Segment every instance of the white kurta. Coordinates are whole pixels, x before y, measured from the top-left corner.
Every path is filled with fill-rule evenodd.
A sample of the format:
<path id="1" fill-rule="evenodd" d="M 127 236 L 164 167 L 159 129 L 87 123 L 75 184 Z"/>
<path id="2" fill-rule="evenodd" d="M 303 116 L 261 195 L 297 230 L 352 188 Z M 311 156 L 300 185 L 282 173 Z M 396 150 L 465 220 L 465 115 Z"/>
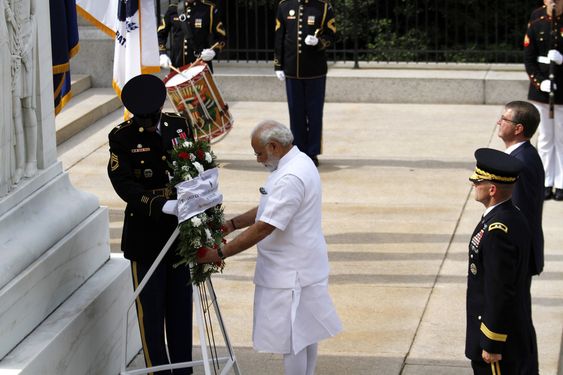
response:
<path id="1" fill-rule="evenodd" d="M 329 270 L 327 248 L 322 231 L 321 221 L 322 195 L 320 177 L 316 168 L 308 156 L 293 147 L 279 162 L 278 169 L 269 176 L 266 186 L 260 189 L 262 194 L 256 219 L 277 227 L 268 237 L 258 243 L 258 255 L 254 280 L 256 287 L 254 305 L 254 328 L 253 332 L 254 350 L 277 353 L 298 352 L 307 346 L 334 335 L 341 331 L 341 324 L 328 292 L 328 276 Z"/>

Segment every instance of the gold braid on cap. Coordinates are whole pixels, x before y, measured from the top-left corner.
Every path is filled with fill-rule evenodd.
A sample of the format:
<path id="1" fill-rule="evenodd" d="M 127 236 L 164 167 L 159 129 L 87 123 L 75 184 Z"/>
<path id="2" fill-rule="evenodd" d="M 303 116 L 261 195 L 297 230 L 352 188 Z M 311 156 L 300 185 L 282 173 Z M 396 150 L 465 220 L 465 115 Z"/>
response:
<path id="1" fill-rule="evenodd" d="M 472 176 L 469 178 L 472 180 L 488 180 L 492 181 L 509 182 L 514 182 L 516 181 L 516 177 L 504 177 L 492 174 L 482 170 L 480 168 L 476 167 L 474 172 Z"/>

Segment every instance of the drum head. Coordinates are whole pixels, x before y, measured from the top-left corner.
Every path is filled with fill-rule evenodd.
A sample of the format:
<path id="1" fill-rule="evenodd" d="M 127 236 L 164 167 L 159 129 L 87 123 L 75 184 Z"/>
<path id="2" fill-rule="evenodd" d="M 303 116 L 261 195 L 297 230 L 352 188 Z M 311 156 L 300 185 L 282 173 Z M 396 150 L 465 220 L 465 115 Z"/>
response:
<path id="1" fill-rule="evenodd" d="M 179 85 L 189 80 L 191 80 L 203 71 L 207 66 L 203 64 L 201 65 L 197 65 L 182 71 L 181 73 L 176 73 L 167 79 L 164 86 L 168 87 L 174 87 Z"/>

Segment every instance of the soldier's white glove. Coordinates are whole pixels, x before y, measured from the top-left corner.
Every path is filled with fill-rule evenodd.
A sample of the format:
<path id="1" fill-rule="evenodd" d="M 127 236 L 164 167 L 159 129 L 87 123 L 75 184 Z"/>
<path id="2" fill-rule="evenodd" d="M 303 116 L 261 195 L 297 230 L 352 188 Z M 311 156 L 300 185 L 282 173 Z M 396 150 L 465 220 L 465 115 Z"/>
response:
<path id="1" fill-rule="evenodd" d="M 552 49 L 551 51 L 550 49 L 547 55 L 547 56 L 549 60 L 555 62 L 557 65 L 561 65 L 563 62 L 563 56 L 558 50 Z"/>
<path id="2" fill-rule="evenodd" d="M 548 80 L 543 80 L 540 85 L 540 89 L 541 91 L 549 93 L 551 90 L 551 81 L 547 79 Z M 555 91 L 556 89 L 557 91 L 557 86 L 554 82 L 553 86 Z"/>
<path id="3" fill-rule="evenodd" d="M 310 46 L 314 46 L 318 44 L 319 40 L 318 38 L 313 35 L 308 35 L 305 39 L 305 44 L 309 45 Z"/>
<path id="4" fill-rule="evenodd" d="M 200 57 L 205 61 L 211 61 L 216 55 L 215 51 L 212 49 L 206 49 L 202 50 Z"/>
<path id="5" fill-rule="evenodd" d="M 177 200 L 168 200 L 164 205 L 162 209 L 162 212 L 166 214 L 178 216 L 178 205 Z"/>
<path id="6" fill-rule="evenodd" d="M 280 81 L 284 81 L 285 79 L 285 75 L 283 71 L 281 70 L 276 70 L 275 72 L 276 76 Z"/>
<path id="7" fill-rule="evenodd" d="M 170 68 L 171 64 L 171 61 L 167 54 L 161 54 L 159 60 L 160 67 L 165 68 Z"/>

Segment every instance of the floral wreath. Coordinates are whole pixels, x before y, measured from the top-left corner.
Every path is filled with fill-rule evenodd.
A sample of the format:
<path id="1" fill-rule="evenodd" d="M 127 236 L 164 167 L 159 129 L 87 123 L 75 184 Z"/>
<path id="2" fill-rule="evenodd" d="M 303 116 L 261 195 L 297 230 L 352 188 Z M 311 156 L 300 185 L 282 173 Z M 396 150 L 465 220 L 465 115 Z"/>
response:
<path id="1" fill-rule="evenodd" d="M 184 221 L 179 224 L 179 244 L 176 252 L 181 259 L 175 266 L 186 265 L 190 268 L 192 284 L 197 285 L 205 281 L 211 274 L 222 272 L 225 265 L 223 261 L 215 263 L 205 264 L 197 264 L 197 258 L 204 256 L 207 248 L 220 249 L 226 244 L 222 228 L 224 221 L 223 207 L 219 204 L 204 211 Z M 197 177 L 206 170 L 217 167 L 215 154 L 210 150 L 210 144 L 202 140 L 189 141 L 184 133 L 181 133 L 179 138 L 173 139 L 172 160 L 173 176 L 169 183 L 174 186 L 185 181 L 189 181 Z"/>

